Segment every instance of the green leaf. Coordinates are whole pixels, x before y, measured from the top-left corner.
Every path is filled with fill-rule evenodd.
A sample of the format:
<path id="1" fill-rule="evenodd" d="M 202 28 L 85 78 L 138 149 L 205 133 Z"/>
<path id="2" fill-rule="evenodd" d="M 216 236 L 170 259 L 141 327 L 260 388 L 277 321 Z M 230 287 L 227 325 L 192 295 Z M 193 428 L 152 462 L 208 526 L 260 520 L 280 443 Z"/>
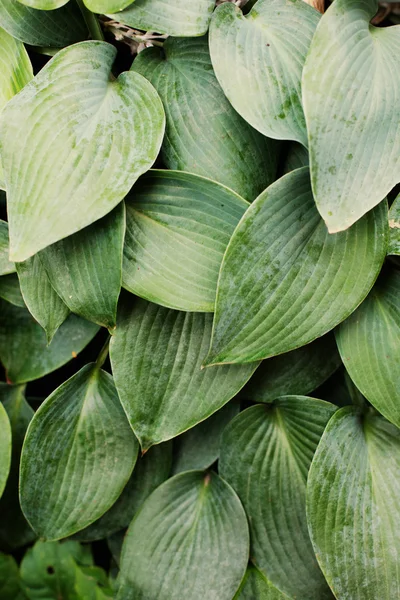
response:
<path id="1" fill-rule="evenodd" d="M 236 226 L 248 206 L 247 202 L 230 190 L 208 179 L 179 171 L 153 170 L 142 177 L 125 200 L 127 213 L 127 228 L 124 247 L 123 284 L 126 289 L 155 303 L 179 310 L 207 312 L 213 312 L 219 271 L 225 249 Z"/>
<path id="2" fill-rule="evenodd" d="M 67 537 L 91 524 L 106 512 L 119 497 L 131 474 L 136 461 L 138 446 L 121 406 L 111 376 L 90 363 L 54 391 L 40 407 L 28 428 L 21 456 L 20 481 L 20 498 L 23 511 L 32 528 L 43 538 L 51 540 Z"/>
<path id="3" fill-rule="evenodd" d="M 9 473 L 11 464 L 11 437 L 12 435 L 10 423 L 7 413 L 3 405 L 0 403 L 0 429 L 1 433 L 0 438 L 0 497 L 1 497 L 5 488 Z"/>
<path id="4" fill-rule="evenodd" d="M 0 360 L 6 369 L 9 383 L 22 383 L 38 379 L 60 367 L 78 355 L 81 350 L 89 343 L 98 331 L 99 327 L 74 315 L 70 315 L 57 331 L 51 343 L 48 346 L 45 332 L 33 318 L 27 309 L 18 307 L 0 300 Z"/>
<path id="5" fill-rule="evenodd" d="M 48 11 L 57 9 L 65 5 L 69 0 L 18 0 L 20 3 L 33 9 L 41 10 L 45 11 L 48 10 Z"/>
<path id="6" fill-rule="evenodd" d="M 182 37 L 191 37 L 204 35 L 208 29 L 211 16 L 215 4 L 215 0 L 134 0 L 126 10 L 108 16 L 120 22 L 128 25 L 137 29 L 155 31 L 173 36 Z M 107 12 L 116 12 L 115 8 Z M 93 0 L 90 0 L 89 9 Z M 102 0 L 97 0 L 97 2 L 102 3 Z M 108 0 L 103 0 L 104 4 Z"/>
<path id="7" fill-rule="evenodd" d="M 125 411 L 143 450 L 174 437 L 206 419 L 230 400 L 244 385 L 256 368 L 257 364 L 221 367 L 202 370 L 201 363 L 205 356 L 210 341 L 212 322 L 212 316 L 205 313 L 185 313 L 164 308 L 126 294 L 122 299 L 118 316 L 117 327 L 110 344 L 110 357 L 116 386 Z"/>
<path id="8" fill-rule="evenodd" d="M 210 29 L 210 50 L 212 62 L 217 78 L 225 94 L 237 112 L 257 130 L 270 138 L 295 140 L 307 147 L 307 133 L 301 101 L 301 73 L 312 38 L 320 16 L 316 10 L 304 2 L 289 0 L 258 0 L 248 15 L 244 16 L 240 8 L 229 2 L 225 3 L 218 7 L 213 16 Z"/>
<path id="9" fill-rule="evenodd" d="M 176 474 L 184 471 L 196 469 L 208 469 L 219 457 L 221 436 L 228 423 L 238 414 L 240 407 L 238 402 L 231 401 L 210 417 L 184 433 L 174 440 L 174 459 L 172 473 Z"/>
<path id="10" fill-rule="evenodd" d="M 69 315 L 69 309 L 57 293 L 51 284 L 47 273 L 39 254 L 37 254 L 26 261 L 16 264 L 19 282 L 22 296 L 27 307 L 33 317 L 45 330 L 48 343 L 50 343 L 56 332 L 61 325 Z"/>
<path id="11" fill-rule="evenodd" d="M 119 566 L 122 547 L 126 532 L 126 530 L 122 530 L 113 534 L 107 538 L 107 544 L 113 559 L 114 559 L 115 563 Z"/>
<path id="12" fill-rule="evenodd" d="M 11 273 L 13 274 L 5 275 L 0 277 L 0 298 L 7 301 L 15 306 L 25 308 L 25 303 L 21 293 L 20 285 L 18 277 L 15 273 Z"/>
<path id="13" fill-rule="evenodd" d="M 227 427 L 223 436 L 219 466 L 220 475 L 229 482 L 238 494 L 249 518 L 251 541 L 251 557 L 257 566 L 274 586 L 290 597 L 300 600 L 324 600 L 332 597 L 315 559 L 307 528 L 306 515 L 306 485 L 308 469 L 320 438 L 329 419 L 337 407 L 323 401 L 301 396 L 287 396 L 276 400 L 273 404 L 253 406 L 238 415 Z"/>
<path id="14" fill-rule="evenodd" d="M 295 394 L 307 395 L 321 385 L 340 366 L 341 362 L 333 334 L 329 334 L 302 347 L 287 353 L 274 357 L 262 362 L 248 383 L 241 392 L 241 397 L 257 402 L 270 402 L 282 395 Z"/>
<path id="15" fill-rule="evenodd" d="M 207 38 L 189 39 L 167 38 L 162 50 L 155 47 L 146 49 L 140 53 L 133 63 L 132 69 L 148 78 L 161 96 L 166 114 L 166 133 L 162 149 L 162 159 L 167 168 L 186 171 L 210 178 L 234 190 L 250 202 L 275 179 L 278 154 L 278 144 L 266 138 L 249 126 L 236 112 L 225 97 L 214 75 L 209 54 Z"/>
<path id="16" fill-rule="evenodd" d="M 400 27 L 374 27 L 370 23 L 378 8 L 377 0 L 336 0 L 322 17 L 311 44 L 303 72 L 303 101 L 308 131 L 312 188 L 317 207 L 331 233 L 346 229 L 382 200 L 400 179 L 400 130 L 397 106 L 400 81 Z"/>
<path id="17" fill-rule="evenodd" d="M 330 235 L 316 209 L 311 190 L 308 169 L 302 168 L 287 174 L 265 190 L 249 208 L 234 232 L 223 259 L 218 286 L 212 345 L 206 364 L 253 361 L 290 351 L 308 343 L 332 329 L 354 311 L 370 290 L 379 272 L 386 253 L 388 232 L 387 207 L 384 202 L 347 231 L 336 235 Z"/>
<path id="18" fill-rule="evenodd" d="M 118 600 L 125 600 L 124 589 L 128 588 L 134 600 L 169 600 L 173 598 L 189 598 L 193 600 L 231 600 L 243 577 L 248 559 L 248 528 L 245 514 L 240 502 L 232 488 L 213 472 L 205 474 L 200 471 L 190 471 L 175 476 L 160 486 L 148 499 L 131 524 L 125 539 L 121 561 L 121 573 L 124 582 L 117 596 Z"/>
<path id="19" fill-rule="evenodd" d="M 127 7 L 132 3 L 132 0 L 84 0 L 84 3 L 89 10 L 94 13 L 101 14 L 111 13 L 114 12 L 118 13 L 116 20 L 122 23 L 122 21 L 119 17 L 121 11 Z"/>
<path id="20" fill-rule="evenodd" d="M 25 260 L 43 248 L 80 230 L 109 213 L 123 198 L 139 176 L 150 168 L 158 153 L 162 141 L 165 119 L 161 101 L 151 84 L 136 73 L 126 72 L 111 82 L 111 69 L 117 50 L 108 43 L 97 41 L 87 41 L 67 48 L 57 53 L 25 88 L 6 105 L 0 120 L 0 147 L 6 184 L 10 235 L 10 259 L 17 262 Z M 24 129 L 24 143 L 22 147 L 17 133 Z"/>
<path id="21" fill-rule="evenodd" d="M 305 166 L 309 166 L 309 157 L 307 149 L 303 145 L 293 142 L 289 144 L 286 156 L 283 167 L 283 174 L 286 174 L 294 170 Z"/>
<path id="22" fill-rule="evenodd" d="M 400 255 L 400 193 L 394 201 L 389 211 L 389 232 L 390 230 L 389 241 L 388 254 L 393 255 Z"/>
<path id="23" fill-rule="evenodd" d="M 249 565 L 240 587 L 233 600 L 286 600 L 288 597 L 276 589 L 255 566 Z"/>
<path id="24" fill-rule="evenodd" d="M 23 600 L 25 597 L 22 592 L 21 588 L 19 571 L 17 563 L 13 557 L 0 552 L 0 596 L 2 600 Z"/>
<path id="25" fill-rule="evenodd" d="M 56 10 L 48 11 L 37 10 L 23 5 L 17 0 L 0 0 L 0 26 L 15 38 L 25 43 L 37 46 L 63 47 L 87 38 L 88 32 L 80 11 L 75 1 L 71 0 L 63 7 Z"/>
<path id="26" fill-rule="evenodd" d="M 1 276 L 13 273 L 16 271 L 15 264 L 9 261 L 9 241 L 8 224 L 4 221 L 0 220 L 0 276 Z"/>
<path id="27" fill-rule="evenodd" d="M 82 317 L 110 329 L 115 327 L 116 321 L 117 303 L 121 287 L 122 269 L 122 258 L 125 228 L 125 209 L 122 202 L 110 213 L 86 228 L 44 249 L 40 254 L 51 284 L 70 310 Z"/>
<path id="28" fill-rule="evenodd" d="M 339 351 L 347 371 L 357 387 L 373 406 L 395 425 L 400 426 L 400 308 L 399 300 L 400 294 L 400 271 L 387 267 L 382 273 L 369 295 L 361 305 L 336 331 L 336 335 Z"/>
<path id="29" fill-rule="evenodd" d="M 363 414 L 358 408 L 346 407 L 338 411 L 331 419 L 318 447 L 310 470 L 307 489 L 307 511 L 310 534 L 318 560 L 328 582 L 337 598 L 357 600 L 392 600 L 400 594 L 400 579 L 398 566 L 400 557 L 400 537 L 397 525 L 400 517 L 398 498 L 400 494 L 399 474 L 400 470 L 400 433 L 398 429 L 374 412 Z"/>

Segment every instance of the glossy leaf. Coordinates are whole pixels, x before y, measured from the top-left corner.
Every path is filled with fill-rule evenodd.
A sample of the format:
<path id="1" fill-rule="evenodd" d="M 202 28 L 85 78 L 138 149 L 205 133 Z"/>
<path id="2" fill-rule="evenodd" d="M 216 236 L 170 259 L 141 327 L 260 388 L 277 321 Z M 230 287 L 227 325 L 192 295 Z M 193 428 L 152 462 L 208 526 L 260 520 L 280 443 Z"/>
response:
<path id="1" fill-rule="evenodd" d="M 387 250 L 388 226 L 386 205 L 382 204 L 347 231 L 336 235 L 330 235 L 316 209 L 311 191 L 308 168 L 302 168 L 285 175 L 266 190 L 249 208 L 233 234 L 222 263 L 218 288 L 211 350 L 205 364 L 252 361 L 284 353 L 304 345 L 329 331 L 353 312 L 370 290 L 379 272 Z"/>
<path id="2" fill-rule="evenodd" d="M 353 407 L 344 407 L 334 415 L 328 425 L 319 445 L 310 469 L 307 490 L 307 512 L 311 538 L 321 567 L 336 597 L 345 600 L 392 600 L 400 595 L 400 579 L 398 567 L 400 552 L 400 536 L 396 524 L 400 516 L 398 500 L 400 492 L 400 433 L 398 429 L 373 411 L 365 414 Z"/>
<path id="3" fill-rule="evenodd" d="M 3 405 L 0 403 L 0 433 L 1 431 L 0 440 L 0 498 L 2 495 L 8 478 L 11 462 L 11 437 L 12 435 L 10 423 L 7 413 Z"/>
<path id="4" fill-rule="evenodd" d="M 87 365 L 53 392 L 37 411 L 28 429 L 21 456 L 20 483 L 20 496 L 23 512 L 34 530 L 43 538 L 51 540 L 67 537 L 92 523 L 106 512 L 119 497 L 131 474 L 136 461 L 138 446 L 121 406 L 111 376 L 92 364 Z"/>
<path id="5" fill-rule="evenodd" d="M 10 262 L 8 258 L 9 254 L 9 241 L 8 224 L 4 221 L 0 220 L 0 276 L 9 274 L 14 273 L 16 269 L 14 263 Z"/>
<path id="6" fill-rule="evenodd" d="M 158 154 L 164 131 L 164 113 L 160 99 L 151 84 L 134 72 L 122 73 L 114 82 L 109 79 L 117 49 L 106 42 L 90 41 L 69 47 L 57 53 L 25 89 L 7 104 L 0 120 L 0 143 L 7 194 L 10 235 L 10 260 L 24 261 L 43 248 L 80 230 L 107 214 L 121 201 L 137 178 L 151 166 Z M 23 127 L 25 143 L 21 146 L 18 134 Z"/>
<path id="7" fill-rule="evenodd" d="M 155 47 L 147 49 L 140 53 L 133 63 L 132 69 L 149 79 L 161 96 L 166 114 L 166 133 L 162 149 L 163 162 L 168 168 L 186 171 L 210 178 L 234 190 L 250 202 L 275 179 L 278 145 L 252 129 L 236 112 L 225 97 L 213 73 L 208 47 L 207 38 L 191 39 L 167 38 L 161 50 Z"/>
<path id="8" fill-rule="evenodd" d="M 25 303 L 21 293 L 20 285 L 18 277 L 15 273 L 9 275 L 5 275 L 0 277 L 0 298 L 18 307 L 25 307 Z"/>
<path id="9" fill-rule="evenodd" d="M 142 177 L 125 200 L 127 212 L 127 228 L 124 247 L 123 284 L 126 289 L 153 302 L 179 310 L 213 312 L 219 271 L 225 249 L 236 226 L 248 206 L 244 200 L 230 190 L 210 180 L 194 175 L 177 171 L 150 171 Z"/>
<path id="10" fill-rule="evenodd" d="M 303 99 L 308 131 L 312 188 L 317 207 L 331 233 L 347 229 L 368 211 L 382 201 L 394 185 L 400 181 L 400 128 L 398 120 L 397 101 L 400 84 L 400 27 L 382 28 L 369 24 L 377 9 L 377 0 L 336 0 L 322 17 L 312 42 L 303 73 Z"/>
<path id="11" fill-rule="evenodd" d="M 250 527 L 252 560 L 274 586 L 291 598 L 302 600 L 321 600 L 332 597 L 317 563 L 308 534 L 306 516 L 306 484 L 308 470 L 314 453 L 328 420 L 337 408 L 329 403 L 301 396 L 287 396 L 277 400 L 271 405 L 256 405 L 242 412 L 227 426 L 223 436 L 219 466 L 220 475 L 229 482 L 238 494 L 248 515 Z"/>
<path id="12" fill-rule="evenodd" d="M 187 598 L 194 600 L 231 600 L 240 584 L 245 571 L 248 558 L 248 528 L 245 514 L 241 504 L 232 488 L 213 472 L 206 474 L 200 471 L 190 471 L 175 476 L 163 484 L 149 497 L 132 523 L 125 538 L 121 560 L 121 573 L 124 583 L 117 596 L 118 600 L 125 599 L 124 589 L 128 588 L 136 600 Z"/>
<path id="13" fill-rule="evenodd" d="M 256 368 L 257 364 L 221 367 L 202 370 L 201 364 L 210 343 L 212 316 L 204 313 L 188 313 L 170 310 L 125 294 L 119 310 L 117 327 L 110 344 L 110 357 L 116 386 L 125 411 L 144 451 L 153 445 L 174 437 L 206 419 L 230 400 L 243 386 Z"/>
<path id="14" fill-rule="evenodd" d="M 285 600 L 289 598 L 276 589 L 255 566 L 249 565 L 240 587 L 233 600 Z"/>
<path id="15" fill-rule="evenodd" d="M 18 566 L 15 560 L 12 556 L 4 554 L 0 552 L 0 596 L 2 600 L 23 600 L 26 598 L 21 589 L 21 585 Z"/>
<path id="16" fill-rule="evenodd" d="M 237 112 L 257 130 L 267 136 L 278 139 L 288 139 L 298 141 L 307 147 L 307 133 L 301 101 L 301 76 L 304 63 L 320 14 L 306 3 L 298 0 L 258 0 L 248 15 L 244 16 L 240 8 L 229 2 L 222 4 L 215 12 L 212 19 L 210 31 L 210 47 L 211 57 L 216 76 L 225 94 Z"/>
<path id="17" fill-rule="evenodd" d="M 48 11 L 57 9 L 65 5 L 69 0 L 18 0 L 20 3 L 33 9 Z"/>
<path id="18" fill-rule="evenodd" d="M 400 255 L 400 193 L 394 201 L 390 209 L 389 214 L 389 229 L 390 233 L 389 240 L 388 254 L 393 255 Z"/>

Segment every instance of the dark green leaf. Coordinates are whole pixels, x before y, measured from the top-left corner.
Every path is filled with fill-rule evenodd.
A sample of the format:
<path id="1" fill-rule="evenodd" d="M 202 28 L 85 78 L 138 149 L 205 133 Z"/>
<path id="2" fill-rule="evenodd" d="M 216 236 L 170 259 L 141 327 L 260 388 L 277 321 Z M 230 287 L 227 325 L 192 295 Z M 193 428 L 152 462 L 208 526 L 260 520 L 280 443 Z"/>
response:
<path id="1" fill-rule="evenodd" d="M 0 596 L 1 600 L 23 600 L 27 597 L 22 593 L 19 571 L 18 566 L 13 557 L 2 553 L 0 553 Z"/>
<path id="2" fill-rule="evenodd" d="M 25 307 L 25 303 L 21 293 L 20 285 L 18 276 L 14 273 L 8 275 L 4 275 L 0 277 L 0 298 L 18 307 Z M 1 321 L 1 315 L 0 318 Z"/>
<path id="3" fill-rule="evenodd" d="M 285 600 L 289 598 L 276 589 L 255 566 L 249 565 L 240 587 L 233 600 Z"/>
<path id="4" fill-rule="evenodd" d="M 8 257 L 9 255 L 9 241 L 8 224 L 4 221 L 0 220 L 0 276 L 6 275 L 15 272 L 15 264 L 9 261 Z"/>

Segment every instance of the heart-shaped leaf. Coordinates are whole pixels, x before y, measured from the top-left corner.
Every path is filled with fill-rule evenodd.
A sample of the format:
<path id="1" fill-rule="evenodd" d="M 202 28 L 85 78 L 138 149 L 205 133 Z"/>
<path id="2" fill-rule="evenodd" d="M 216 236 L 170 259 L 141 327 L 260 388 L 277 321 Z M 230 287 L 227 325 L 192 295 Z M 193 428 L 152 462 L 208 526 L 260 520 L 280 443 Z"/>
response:
<path id="1" fill-rule="evenodd" d="M 400 255 L 400 193 L 394 201 L 390 209 L 389 214 L 389 227 L 390 232 L 389 241 L 388 254 L 393 255 Z"/>
<path id="2" fill-rule="evenodd" d="M 317 207 L 330 232 L 337 232 L 348 228 L 364 214 L 379 203 L 400 179 L 400 129 L 397 104 L 400 85 L 400 27 L 374 27 L 369 23 L 377 10 L 377 0 L 336 0 L 322 17 L 312 41 L 303 72 L 303 100 L 308 132 L 312 188 Z"/>
<path id="3" fill-rule="evenodd" d="M 264 137 L 248 125 L 236 112 L 225 97 L 214 75 L 208 48 L 207 38 L 189 39 L 167 38 L 162 50 L 155 47 L 147 49 L 140 53 L 133 63 L 132 69 L 148 78 L 161 96 L 166 114 L 166 134 L 162 148 L 162 160 L 168 168 L 186 171 L 210 178 L 234 190 L 250 202 L 275 179 L 278 149 L 277 143 Z"/>
<path id="4" fill-rule="evenodd" d="M 218 286 L 212 344 L 206 364 L 253 361 L 290 351 L 306 344 L 329 331 L 353 312 L 370 290 L 379 272 L 386 254 L 388 233 L 387 208 L 384 202 L 347 231 L 336 235 L 329 234 L 315 206 L 311 189 L 308 168 L 302 168 L 287 174 L 264 191 L 250 207 L 234 232 L 223 259 Z"/>
<path id="5" fill-rule="evenodd" d="M 307 530 L 306 511 L 306 491 L 307 473 L 320 438 L 329 419 L 336 409 L 333 405 L 320 400 L 299 396 L 287 396 L 279 399 L 270 405 L 256 405 L 242 412 L 228 425 L 223 435 L 219 468 L 220 475 L 229 482 L 238 494 L 248 515 L 250 527 L 252 560 L 274 586 L 291 597 L 301 600 L 324 600 L 332 597 L 322 574 L 319 570 Z"/>
<path id="6" fill-rule="evenodd" d="M 213 16 L 210 29 L 210 50 L 212 62 L 218 81 L 231 104 L 248 123 L 265 135 L 273 138 L 295 140 L 307 146 L 307 133 L 301 101 L 301 76 L 304 63 L 320 14 L 305 2 L 288 0 L 258 0 L 248 15 L 244 16 L 240 8 L 229 2 L 225 3 L 218 7 Z"/>
<path id="7" fill-rule="evenodd" d="M 21 293 L 20 285 L 18 277 L 15 273 L 14 273 L 0 277 L 0 298 L 18 307 L 25 308 L 25 303 Z"/>
<path id="8" fill-rule="evenodd" d="M 127 215 L 127 228 L 124 247 L 123 284 L 126 289 L 153 302 L 179 310 L 207 312 L 213 312 L 219 271 L 225 249 L 236 226 L 249 204 L 230 190 L 210 180 L 183 172 L 162 170 L 149 172 L 142 177 L 125 200 Z"/>
<path id="9" fill-rule="evenodd" d="M 52 540 L 66 537 L 86 527 L 105 513 L 119 497 L 131 474 L 137 458 L 138 445 L 123 411 L 111 376 L 92 364 L 86 366 L 54 391 L 40 407 L 28 428 L 21 456 L 20 481 L 20 497 L 22 510 L 34 530 L 43 538 Z"/>
<path id="10" fill-rule="evenodd" d="M 60 51 L 18 95 L 8 102 L 0 120 L 0 147 L 6 184 L 10 235 L 10 260 L 23 261 L 45 247 L 76 232 L 107 214 L 121 201 L 137 178 L 151 166 L 157 156 L 163 136 L 165 119 L 161 101 L 151 84 L 135 72 L 126 72 L 111 82 L 111 69 L 117 50 L 106 42 L 90 41 L 74 45 Z M 22 147 L 17 133 L 24 129 L 24 143 Z"/>
<path id="11" fill-rule="evenodd" d="M 5 488 L 11 465 L 11 437 L 12 435 L 10 423 L 7 413 L 3 405 L 0 403 L 0 429 L 1 433 L 0 438 L 0 497 L 1 497 Z"/>
<path id="12" fill-rule="evenodd" d="M 175 476 L 160 486 L 148 499 L 132 522 L 125 539 L 121 560 L 122 585 L 117 596 L 118 600 L 126 600 L 127 596 L 140 600 L 151 599 L 165 600 L 175 598 L 189 598 L 193 600 L 231 600 L 240 584 L 246 568 L 248 557 L 248 528 L 245 513 L 237 496 L 230 486 L 213 472 L 191 471 Z M 129 589 L 130 596 L 125 595 L 124 589 Z"/>
<path id="13" fill-rule="evenodd" d="M 9 261 L 9 241 L 8 224 L 4 221 L 0 220 L 0 276 L 1 276 L 13 273 L 16 271 L 15 264 Z"/>
<path id="14" fill-rule="evenodd" d="M 283 594 L 275 588 L 255 566 L 249 565 L 240 587 L 233 600 L 287 600 L 289 597 Z"/>
<path id="15" fill-rule="evenodd" d="M 392 600 L 398 597 L 400 589 L 400 578 L 398 566 L 400 558 L 400 534 L 397 525 L 400 515 L 398 498 L 400 494 L 400 431 L 375 412 L 364 414 L 354 407 L 346 407 L 339 410 L 331 419 L 318 447 L 310 469 L 307 488 L 307 511 L 310 534 L 319 563 L 336 597 L 343 599 L 367 599 Z"/>

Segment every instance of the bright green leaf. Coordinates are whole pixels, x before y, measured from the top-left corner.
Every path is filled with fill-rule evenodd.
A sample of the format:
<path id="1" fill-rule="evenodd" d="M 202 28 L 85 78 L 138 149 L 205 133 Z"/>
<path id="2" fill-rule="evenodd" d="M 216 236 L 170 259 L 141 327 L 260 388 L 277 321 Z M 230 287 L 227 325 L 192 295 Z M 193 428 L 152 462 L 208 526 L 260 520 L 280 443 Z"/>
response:
<path id="1" fill-rule="evenodd" d="M 15 306 L 25 308 L 25 303 L 21 293 L 20 285 L 18 277 L 15 273 L 11 273 L 13 274 L 5 275 L 0 277 L 0 298 L 7 301 Z M 0 319 L 1 321 L 1 314 Z"/>
<path id="2" fill-rule="evenodd" d="M 12 444 L 11 439 L 12 435 L 10 423 L 7 413 L 3 405 L 0 403 L 0 433 L 1 431 L 0 440 L 0 497 L 1 497 L 5 488 L 9 473 L 11 464 L 11 452 Z"/>
<path id="3" fill-rule="evenodd" d="M 389 211 L 389 232 L 390 230 L 389 241 L 388 254 L 393 255 L 400 255 L 400 193 L 394 201 Z"/>
<path id="4" fill-rule="evenodd" d="M 275 588 L 255 566 L 249 565 L 240 587 L 233 600 L 287 600 L 289 597 L 283 594 Z"/>
<path id="5" fill-rule="evenodd" d="M 4 221 L 0 220 L 0 276 L 10 274 L 15 272 L 15 264 L 9 261 L 9 241 L 8 224 Z"/>
<path id="6" fill-rule="evenodd" d="M 48 11 L 57 9 L 65 5 L 69 0 L 18 0 L 20 3 L 33 9 Z"/>

